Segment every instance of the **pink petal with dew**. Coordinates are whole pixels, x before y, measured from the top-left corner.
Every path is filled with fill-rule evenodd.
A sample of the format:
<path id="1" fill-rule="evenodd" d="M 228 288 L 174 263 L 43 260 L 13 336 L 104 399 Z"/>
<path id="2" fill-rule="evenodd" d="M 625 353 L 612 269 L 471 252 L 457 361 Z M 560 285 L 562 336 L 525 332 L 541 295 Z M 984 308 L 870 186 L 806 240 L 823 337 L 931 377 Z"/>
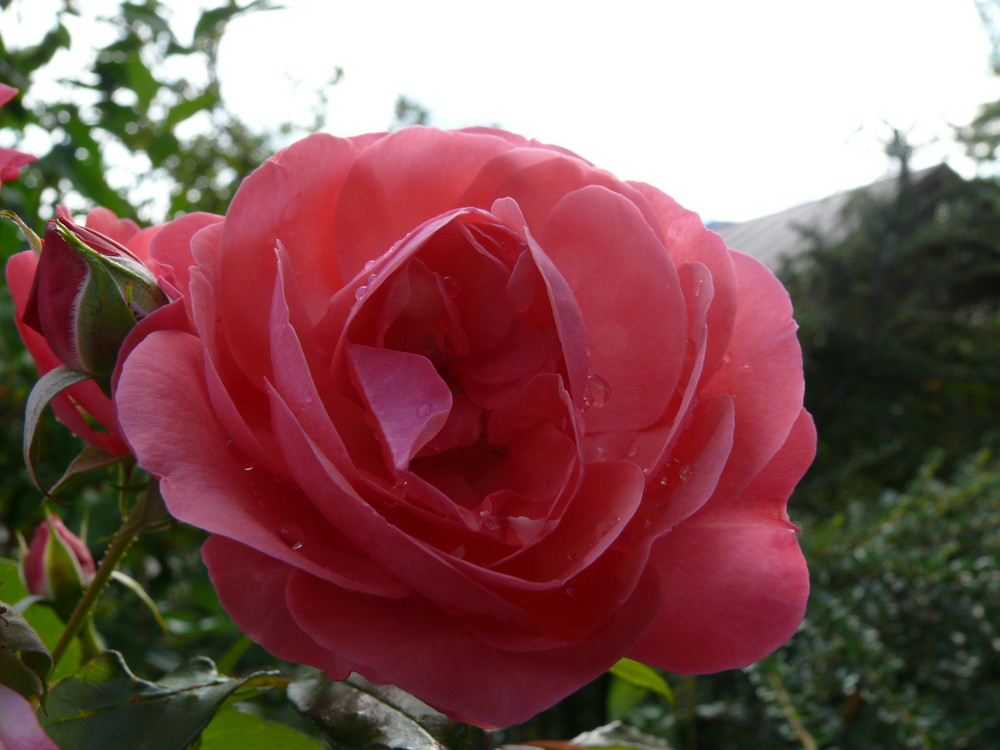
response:
<path id="1" fill-rule="evenodd" d="M 346 351 L 353 381 L 364 399 L 393 466 L 397 469 L 404 469 L 412 458 L 444 427 L 452 404 L 451 390 L 426 357 L 406 352 L 349 344 Z"/>
<path id="2" fill-rule="evenodd" d="M 749 256 L 734 253 L 732 257 L 739 280 L 739 305 L 733 327 L 733 334 L 723 365 L 700 388 L 701 399 L 724 393 L 732 398 L 735 406 L 735 423 L 732 454 L 712 503 L 725 502 L 737 496 L 751 479 L 758 473 L 784 443 L 802 407 L 804 387 L 801 350 L 796 334 L 797 327 L 791 316 L 791 305 L 786 291 L 770 271 Z"/>
<path id="3" fill-rule="evenodd" d="M 586 412 L 587 432 L 638 429 L 654 423 L 665 411 L 676 386 L 684 359 L 687 327 L 685 301 L 680 289 L 677 272 L 662 246 L 636 207 L 623 197 L 604 188 L 595 186 L 581 189 L 565 197 L 553 211 L 538 241 L 573 290 L 585 323 L 590 345 L 591 389 L 603 391 L 595 408 Z"/>
<path id="4" fill-rule="evenodd" d="M 225 611 L 246 635 L 279 659 L 310 665 L 322 670 L 333 680 L 345 680 L 352 670 L 352 665 L 321 646 L 299 627 L 289 612 L 286 597 L 287 584 L 294 568 L 282 562 L 222 536 L 212 536 L 202 546 L 202 555 L 217 593 Z"/>
<path id="5" fill-rule="evenodd" d="M 176 331 L 157 331 L 140 343 L 124 363 L 115 396 L 122 428 L 140 464 L 160 480 L 160 489 L 173 517 L 216 534 L 226 536 L 292 566 L 302 568 L 319 577 L 386 596 L 399 596 L 404 590 L 366 556 L 358 556 L 349 542 L 326 524 L 313 505 L 293 486 L 246 460 L 214 416 L 203 376 L 202 352 L 197 337 Z"/>
<path id="6" fill-rule="evenodd" d="M 664 245 L 678 268 L 687 263 L 700 263 L 707 267 L 711 275 L 714 293 L 711 307 L 708 313 L 708 346 L 704 369 L 708 373 L 714 372 L 721 363 L 730 339 L 737 306 L 738 284 L 732 258 L 734 253 L 728 249 L 720 236 L 706 228 L 697 214 L 682 207 L 658 189 L 643 183 L 628 183 L 642 194 L 652 208 L 664 238 Z"/>
<path id="7" fill-rule="evenodd" d="M 650 559 L 650 568 L 659 571 L 665 604 L 654 623 L 628 656 L 637 660 L 678 673 L 708 673 L 743 667 L 771 653 L 793 635 L 802 620 L 809 589 L 808 572 L 792 526 L 784 510 L 786 499 L 814 457 L 815 433 L 810 416 L 802 409 L 784 445 L 736 501 L 717 510 L 704 509 L 655 542 Z"/>
<path id="8" fill-rule="evenodd" d="M 454 717 L 486 727 L 504 727 L 526 720 L 605 672 L 629 648 L 656 607 L 655 591 L 642 584 L 600 632 L 581 642 L 549 650 L 516 652 L 488 645 L 470 633 L 459 616 L 455 616 L 417 596 L 394 602 L 347 592 L 297 572 L 288 583 L 288 603 L 299 626 L 326 647 L 350 661 L 363 674 L 367 672 L 419 696 L 423 700 Z"/>

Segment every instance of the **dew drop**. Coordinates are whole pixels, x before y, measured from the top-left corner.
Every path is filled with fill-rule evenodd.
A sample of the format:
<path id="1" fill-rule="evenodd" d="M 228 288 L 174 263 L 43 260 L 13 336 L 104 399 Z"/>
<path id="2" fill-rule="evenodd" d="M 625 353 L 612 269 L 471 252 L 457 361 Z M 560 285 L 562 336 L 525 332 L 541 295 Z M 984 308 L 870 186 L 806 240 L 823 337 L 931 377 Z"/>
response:
<path id="1" fill-rule="evenodd" d="M 665 473 L 658 481 L 659 485 L 665 486 L 669 484 L 669 478 Z"/>
<path id="2" fill-rule="evenodd" d="M 358 302 L 366 295 L 368 291 L 368 287 L 366 285 L 362 285 L 357 288 L 355 292 L 355 297 Z"/>
<path id="3" fill-rule="evenodd" d="M 405 477 L 397 476 L 395 480 L 393 485 L 393 489 L 398 490 L 404 489 L 407 485 L 408 481 Z"/>
<path id="4" fill-rule="evenodd" d="M 678 475 L 679 479 L 683 482 L 687 482 L 691 478 L 692 474 L 692 470 L 690 466 L 682 466 L 679 470 Z"/>
<path id="5" fill-rule="evenodd" d="M 611 392 L 610 387 L 606 380 L 592 372 L 588 376 L 584 389 L 582 400 L 582 410 L 585 411 L 593 407 L 601 407 L 605 405 L 610 398 Z"/>
<path id="6" fill-rule="evenodd" d="M 366 282 L 367 285 L 370 286 L 376 282 L 377 278 L 377 274 L 373 273 L 372 273 L 368 275 Z"/>
<path id="7" fill-rule="evenodd" d="M 442 282 L 444 287 L 449 296 L 453 298 L 458 296 L 461 291 L 461 284 L 459 280 L 451 276 L 444 276 Z"/>
<path id="8" fill-rule="evenodd" d="M 364 269 L 365 271 L 369 271 L 375 266 L 376 262 L 374 259 L 369 259 L 364 265 Z"/>
<path id="9" fill-rule="evenodd" d="M 291 524 L 278 527 L 277 532 L 282 541 L 292 550 L 298 550 L 303 547 L 304 539 L 304 535 L 300 527 Z"/>
<path id="10" fill-rule="evenodd" d="M 634 445 L 628 449 L 627 453 L 627 457 L 634 458 L 638 453 L 638 448 Z"/>

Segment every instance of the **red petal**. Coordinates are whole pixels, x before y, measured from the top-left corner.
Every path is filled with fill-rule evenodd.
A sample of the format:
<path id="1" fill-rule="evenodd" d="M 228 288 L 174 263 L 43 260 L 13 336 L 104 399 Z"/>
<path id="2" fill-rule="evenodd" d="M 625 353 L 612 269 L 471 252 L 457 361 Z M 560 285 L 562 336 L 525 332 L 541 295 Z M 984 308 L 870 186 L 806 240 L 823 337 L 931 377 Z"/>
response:
<path id="1" fill-rule="evenodd" d="M 792 636 L 802 620 L 809 588 L 808 572 L 792 526 L 784 512 L 785 500 L 813 458 L 816 434 L 809 415 L 802 410 L 785 444 L 736 502 L 715 511 L 705 508 L 654 544 L 649 566 L 659 571 L 665 603 L 657 618 L 629 657 L 678 673 L 709 673 L 748 665 L 772 652 Z"/>

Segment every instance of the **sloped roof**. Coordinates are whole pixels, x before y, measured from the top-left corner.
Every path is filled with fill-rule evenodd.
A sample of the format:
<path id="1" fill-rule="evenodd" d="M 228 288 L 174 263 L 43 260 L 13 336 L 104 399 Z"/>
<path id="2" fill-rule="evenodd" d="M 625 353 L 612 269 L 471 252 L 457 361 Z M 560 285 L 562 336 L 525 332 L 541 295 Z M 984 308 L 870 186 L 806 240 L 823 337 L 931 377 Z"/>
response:
<path id="1" fill-rule="evenodd" d="M 868 193 L 874 198 L 888 198 L 896 188 L 898 177 L 892 177 L 861 187 L 835 194 L 825 198 L 796 206 L 780 212 L 745 222 L 713 225 L 712 229 L 721 235 L 729 247 L 753 256 L 773 270 L 777 269 L 783 256 L 792 255 L 804 249 L 808 245 L 803 236 L 803 230 L 814 230 L 831 242 L 841 240 L 850 229 L 844 218 L 844 209 L 858 193 Z M 943 179 L 962 179 L 945 164 L 912 172 L 911 178 L 916 185 Z"/>

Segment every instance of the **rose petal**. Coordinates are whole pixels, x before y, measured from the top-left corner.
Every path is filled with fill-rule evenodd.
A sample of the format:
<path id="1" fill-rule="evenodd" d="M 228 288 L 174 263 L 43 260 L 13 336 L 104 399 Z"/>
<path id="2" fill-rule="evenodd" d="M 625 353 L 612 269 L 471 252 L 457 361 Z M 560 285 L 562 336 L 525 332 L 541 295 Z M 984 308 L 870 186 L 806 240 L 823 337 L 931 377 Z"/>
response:
<path id="1" fill-rule="evenodd" d="M 336 234 L 337 262 L 343 278 L 351 278 L 359 272 L 367 261 L 378 258 L 424 222 L 459 206 L 489 206 L 459 201 L 459 197 L 485 164 L 497 154 L 510 149 L 510 144 L 492 134 L 486 133 L 470 138 L 469 134 L 414 127 L 395 132 L 369 147 L 357 160 L 345 181 L 336 210 L 337 219 Z"/>
<path id="2" fill-rule="evenodd" d="M 802 411 L 784 445 L 736 502 L 717 510 L 705 509 L 683 522 L 674 532 L 660 538 L 651 552 L 650 567 L 660 572 L 664 598 L 663 610 L 629 656 L 640 661 L 679 673 L 707 673 L 746 666 L 772 652 L 792 636 L 802 620 L 809 588 L 807 568 L 791 524 L 783 511 L 786 499 L 814 456 L 815 432 L 808 414 Z"/>
<path id="3" fill-rule="evenodd" d="M 318 642 L 349 660 L 362 673 L 374 671 L 380 680 L 388 681 L 457 718 L 469 717 L 480 726 L 508 726 L 525 720 L 602 674 L 627 650 L 657 605 L 655 589 L 641 585 L 600 632 L 581 642 L 548 651 L 513 652 L 491 647 L 472 635 L 458 616 L 449 615 L 417 596 L 393 602 L 340 590 L 313 577 L 295 573 L 288 584 L 288 603 L 298 624 Z M 350 619 L 338 614 L 351 611 Z"/>
<path id="4" fill-rule="evenodd" d="M 587 432 L 636 429 L 650 425 L 663 414 L 675 389 L 684 357 L 687 327 L 687 314 L 676 271 L 664 249 L 634 205 L 606 188 L 585 187 L 565 197 L 553 210 L 539 242 L 574 291 L 587 330 L 591 352 L 592 376 L 602 378 L 609 387 L 607 403 L 586 413 Z M 614 263 L 608 263 L 613 248 Z"/>
<path id="5" fill-rule="evenodd" d="M 434 437 L 444 425 L 452 404 L 451 389 L 443 382 L 430 361 L 425 357 L 407 352 L 350 344 L 347 350 L 353 380 L 363 396 L 378 427 L 382 443 L 388 451 L 395 469 L 403 469 L 428 441 Z"/>
<path id="6" fill-rule="evenodd" d="M 310 665 L 323 670 L 333 680 L 345 680 L 352 670 L 351 665 L 330 651 L 319 647 L 315 640 L 303 631 L 292 617 L 286 603 L 286 586 L 294 568 L 243 545 L 221 536 L 212 536 L 202 545 L 202 555 L 222 606 L 240 630 L 257 643 L 262 644 L 277 658 Z"/>

